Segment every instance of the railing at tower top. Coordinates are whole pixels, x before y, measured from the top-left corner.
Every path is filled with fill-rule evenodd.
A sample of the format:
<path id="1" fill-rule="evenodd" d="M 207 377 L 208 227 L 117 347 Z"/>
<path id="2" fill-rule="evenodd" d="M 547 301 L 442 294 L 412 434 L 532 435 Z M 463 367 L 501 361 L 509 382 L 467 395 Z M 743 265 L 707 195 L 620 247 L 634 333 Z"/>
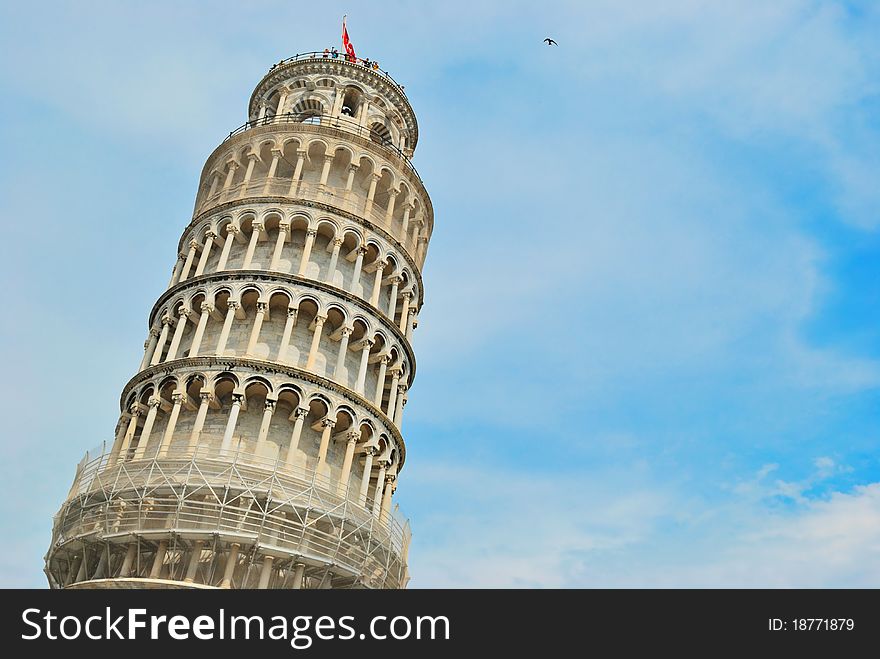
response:
<path id="1" fill-rule="evenodd" d="M 424 184 L 418 172 L 408 156 L 403 151 L 386 139 L 373 132 L 369 127 L 360 125 L 357 121 L 343 117 L 336 117 L 328 115 L 317 115 L 309 112 L 299 113 L 288 112 L 283 114 L 268 116 L 246 122 L 232 131 L 224 138 L 224 142 L 251 129 L 261 126 L 284 124 L 307 124 L 340 130 L 370 140 L 375 144 L 391 152 L 401 160 L 408 169 L 424 187 Z"/>
<path id="2" fill-rule="evenodd" d="M 337 62 L 346 63 L 357 67 L 366 69 L 386 79 L 396 87 L 400 92 L 405 94 L 404 86 L 399 83 L 386 71 L 378 67 L 378 63 L 367 59 L 357 58 L 353 60 L 344 53 L 326 50 L 322 52 L 318 51 L 307 52 L 298 54 L 291 57 L 284 59 L 270 67 L 269 72 L 273 71 L 279 67 L 292 62 L 315 59 L 316 60 L 331 59 Z"/>

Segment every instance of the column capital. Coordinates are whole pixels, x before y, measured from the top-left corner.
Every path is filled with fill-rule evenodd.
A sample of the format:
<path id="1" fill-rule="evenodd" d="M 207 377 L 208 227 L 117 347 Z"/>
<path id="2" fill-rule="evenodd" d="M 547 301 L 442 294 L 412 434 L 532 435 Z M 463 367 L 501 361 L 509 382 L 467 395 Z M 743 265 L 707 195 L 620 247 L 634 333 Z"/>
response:
<path id="1" fill-rule="evenodd" d="M 216 239 L 219 235 L 212 230 L 208 230 L 205 235 L 206 239 Z"/>
<path id="2" fill-rule="evenodd" d="M 267 411 L 274 411 L 275 407 L 277 403 L 277 400 L 269 399 L 268 398 L 265 400 L 264 409 Z"/>
<path id="3" fill-rule="evenodd" d="M 296 307 L 288 307 L 287 312 L 287 317 L 290 318 L 294 318 L 297 316 L 298 312 L 298 308 Z"/>
<path id="4" fill-rule="evenodd" d="M 309 229 L 306 231 L 306 235 L 312 237 L 312 238 L 316 237 L 317 233 L 317 229 Z"/>
<path id="5" fill-rule="evenodd" d="M 256 304 L 256 313 L 265 313 L 268 307 L 268 303 L 259 301 Z"/>
<path id="6" fill-rule="evenodd" d="M 169 316 L 168 315 L 164 315 L 161 320 L 161 324 L 164 325 L 171 325 L 174 323 L 173 319 Z"/>
<path id="7" fill-rule="evenodd" d="M 236 235 L 240 233 L 241 229 L 233 223 L 226 224 L 226 230 L 227 234 Z"/>
<path id="8" fill-rule="evenodd" d="M 378 183 L 378 182 L 382 177 L 382 173 L 380 172 L 374 172 L 371 174 L 371 178 Z"/>
<path id="9" fill-rule="evenodd" d="M 129 407 L 129 412 L 130 416 L 136 417 L 140 416 L 141 412 L 141 408 L 139 402 L 133 402 Z"/>
<path id="10" fill-rule="evenodd" d="M 390 354 L 386 353 L 386 354 L 382 355 L 380 359 L 380 363 L 386 365 L 391 362 L 391 358 Z"/>
<path id="11" fill-rule="evenodd" d="M 325 427 L 334 428 L 336 424 L 335 420 L 328 417 L 324 417 L 321 421 L 322 428 L 327 428 Z"/>
<path id="12" fill-rule="evenodd" d="M 283 150 L 278 148 L 273 148 L 272 147 L 271 152 L 274 158 L 279 158 L 283 157 Z"/>
<path id="13" fill-rule="evenodd" d="M 154 396 L 150 396 L 147 403 L 148 407 L 152 409 L 158 408 L 161 402 L 160 398 Z"/>
<path id="14" fill-rule="evenodd" d="M 236 404 L 240 405 L 243 404 L 244 400 L 244 394 L 240 393 L 233 393 L 232 396 L 232 405 Z"/>
<path id="15" fill-rule="evenodd" d="M 370 445 L 370 446 L 365 447 L 364 452 L 367 455 L 374 456 L 378 454 L 378 449 L 374 446 Z"/>
<path id="16" fill-rule="evenodd" d="M 368 349 L 372 347 L 375 343 L 375 339 L 371 338 L 365 338 L 360 341 L 359 346 L 362 349 Z"/>
<path id="17" fill-rule="evenodd" d="M 353 332 L 355 328 L 352 327 L 345 326 L 340 329 L 340 334 L 341 338 L 345 338 L 350 336 Z"/>
<path id="18" fill-rule="evenodd" d="M 334 247 L 341 247 L 344 241 L 342 237 L 337 237 L 333 239 L 332 243 Z"/>
<path id="19" fill-rule="evenodd" d="M 252 151 L 245 156 L 249 159 L 248 160 L 253 162 L 257 160 L 259 160 L 259 155 Z"/>
<path id="20" fill-rule="evenodd" d="M 256 221 L 252 222 L 252 231 L 256 231 L 260 233 L 264 232 L 264 224 L 260 221 Z"/>
<path id="21" fill-rule="evenodd" d="M 279 225 L 279 231 L 288 232 L 289 232 L 291 226 L 289 222 L 281 222 Z"/>
<path id="22" fill-rule="evenodd" d="M 405 394 L 407 390 L 407 386 L 404 384 L 399 384 L 397 388 L 399 394 L 401 395 Z"/>
<path id="23" fill-rule="evenodd" d="M 393 197 L 395 197 L 402 192 L 401 191 L 401 190 L 392 187 L 388 189 L 388 194 Z"/>
<path id="24" fill-rule="evenodd" d="M 237 301 L 233 300 L 230 300 L 227 302 L 227 306 L 229 310 L 236 310 L 240 308 L 241 304 Z"/>
<path id="25" fill-rule="evenodd" d="M 292 414 L 290 418 L 297 419 L 305 419 L 309 412 L 309 408 L 298 407 L 294 409 Z"/>
<path id="26" fill-rule="evenodd" d="M 194 250 L 200 247 L 201 243 L 194 239 L 189 240 L 189 247 Z"/>
<path id="27" fill-rule="evenodd" d="M 161 332 L 156 328 L 151 328 L 149 331 L 149 335 L 153 337 L 157 338 L 160 336 Z"/>
<path id="28" fill-rule="evenodd" d="M 401 296 L 405 299 L 410 299 L 413 295 L 412 291 L 406 290 L 401 293 Z"/>
<path id="29" fill-rule="evenodd" d="M 180 318 L 187 317 L 188 317 L 191 312 L 187 307 L 183 306 L 181 306 L 177 313 Z"/>
<path id="30" fill-rule="evenodd" d="M 353 430 L 355 431 L 350 431 L 346 434 L 346 438 L 348 443 L 353 443 L 359 440 L 361 436 L 361 432 L 357 430 Z"/>
<path id="31" fill-rule="evenodd" d="M 297 157 L 301 159 L 306 159 L 307 157 L 307 150 L 301 149 L 297 149 L 296 154 L 297 152 Z"/>
<path id="32" fill-rule="evenodd" d="M 175 405 L 179 405 L 183 403 L 186 398 L 186 394 L 181 392 L 174 392 L 171 396 L 172 401 Z"/>
<path id="33" fill-rule="evenodd" d="M 200 392 L 199 396 L 202 403 L 205 404 L 213 402 L 215 396 L 213 392 Z"/>
<path id="34" fill-rule="evenodd" d="M 363 256 L 367 254 L 368 250 L 366 246 L 360 246 L 356 248 L 356 252 L 360 255 Z"/>
<path id="35" fill-rule="evenodd" d="M 202 314 L 209 313 L 213 313 L 215 309 L 213 305 L 207 302 L 202 302 L 200 306 L 200 310 Z"/>
<path id="36" fill-rule="evenodd" d="M 327 316 L 321 315 L 317 315 L 314 320 L 313 322 L 317 325 L 322 325 L 326 322 L 327 318 Z"/>
<path id="37" fill-rule="evenodd" d="M 178 261 L 185 261 L 187 257 L 188 256 L 184 253 L 179 253 L 178 256 Z"/>
<path id="38" fill-rule="evenodd" d="M 360 165 L 357 163 L 350 163 L 348 166 L 348 171 L 353 173 L 357 171 L 359 169 Z"/>
<path id="39" fill-rule="evenodd" d="M 332 161 L 335 157 L 335 153 L 325 153 L 323 157 L 324 157 L 325 162 L 332 162 Z"/>

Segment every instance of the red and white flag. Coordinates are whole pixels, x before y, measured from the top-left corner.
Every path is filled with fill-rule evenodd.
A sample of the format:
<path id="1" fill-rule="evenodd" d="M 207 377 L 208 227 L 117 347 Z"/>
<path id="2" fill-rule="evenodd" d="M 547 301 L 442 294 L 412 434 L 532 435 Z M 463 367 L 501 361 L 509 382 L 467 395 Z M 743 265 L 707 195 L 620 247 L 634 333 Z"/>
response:
<path id="1" fill-rule="evenodd" d="M 354 48 L 349 38 L 347 30 L 344 15 L 343 19 L 342 38 L 343 46 L 345 50 L 350 61 L 356 61 L 356 57 L 355 53 Z"/>

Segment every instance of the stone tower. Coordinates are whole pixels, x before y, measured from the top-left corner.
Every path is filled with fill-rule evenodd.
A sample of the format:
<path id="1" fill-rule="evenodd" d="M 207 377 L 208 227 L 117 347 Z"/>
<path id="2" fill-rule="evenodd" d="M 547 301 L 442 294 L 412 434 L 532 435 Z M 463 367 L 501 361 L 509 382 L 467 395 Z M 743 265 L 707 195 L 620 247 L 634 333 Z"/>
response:
<path id="1" fill-rule="evenodd" d="M 276 63 L 256 86 L 248 105 L 248 123 L 233 132 L 209 156 L 202 172 L 192 220 L 183 232 L 171 281 L 149 312 L 149 333 L 140 367 L 121 392 L 121 413 L 114 441 L 86 454 L 55 521 L 45 568 L 51 587 L 398 588 L 406 586 L 409 529 L 392 500 L 407 455 L 400 424 L 416 369 L 411 340 L 423 298 L 420 272 L 433 225 L 432 203 L 410 159 L 418 142 L 418 122 L 401 86 L 380 69 L 327 53 L 308 53 Z"/>

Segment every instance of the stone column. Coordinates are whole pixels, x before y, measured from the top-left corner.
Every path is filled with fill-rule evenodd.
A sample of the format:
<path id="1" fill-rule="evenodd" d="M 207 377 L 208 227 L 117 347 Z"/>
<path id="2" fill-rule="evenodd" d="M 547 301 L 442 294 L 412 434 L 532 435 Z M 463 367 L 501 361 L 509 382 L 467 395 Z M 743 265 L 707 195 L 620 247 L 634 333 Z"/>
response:
<path id="1" fill-rule="evenodd" d="M 351 283 L 347 291 L 357 295 L 357 288 L 360 283 L 360 277 L 363 264 L 363 259 L 367 251 L 366 247 L 361 246 L 355 249 L 357 254 Z"/>
<path id="2" fill-rule="evenodd" d="M 258 240 L 260 240 L 264 228 L 263 224 L 255 220 L 252 224 L 252 233 L 243 264 L 241 268 L 242 270 L 246 270 L 250 268 L 253 258 Z"/>
<path id="3" fill-rule="evenodd" d="M 407 324 L 410 308 L 410 300 L 413 294 L 407 290 L 402 293 L 403 300 L 401 312 L 401 317 L 399 325 L 400 332 L 406 335 Z"/>
<path id="4" fill-rule="evenodd" d="M 294 307 L 289 307 L 287 311 L 287 318 L 283 332 L 282 337 L 277 356 L 277 362 L 286 363 L 286 356 L 293 329 L 295 327 L 298 311 L 298 309 Z"/>
<path id="5" fill-rule="evenodd" d="M 305 565 L 301 563 L 297 563 L 295 567 L 293 579 L 292 589 L 302 589 Z"/>
<path id="6" fill-rule="evenodd" d="M 284 109 L 285 104 L 289 94 L 289 90 L 285 89 L 281 89 L 279 93 L 279 102 L 275 112 L 276 120 L 279 120 L 282 115 L 285 114 Z"/>
<path id="7" fill-rule="evenodd" d="M 194 276 L 199 276 L 203 274 L 210 255 L 211 249 L 218 235 L 212 231 L 206 232 L 205 240 L 197 267 Z"/>
<path id="8" fill-rule="evenodd" d="M 358 431 L 351 431 L 346 434 L 346 447 L 343 464 L 337 487 L 337 492 L 340 496 L 344 496 L 348 487 L 348 483 L 351 471 L 352 463 L 357 441 L 360 439 L 361 433 Z"/>
<path id="9" fill-rule="evenodd" d="M 107 464 L 108 467 L 112 466 L 118 459 L 126 433 L 130 416 L 128 412 L 123 412 L 118 423 L 117 433 L 108 457 Z"/>
<path id="10" fill-rule="evenodd" d="M 246 356 L 253 356 L 266 312 L 268 308 L 268 304 L 265 302 L 257 302 L 254 321 L 245 353 Z"/>
<path id="11" fill-rule="evenodd" d="M 406 385 L 400 384 L 398 387 L 398 395 L 396 399 L 396 405 L 393 416 L 394 423 L 400 429 L 403 408 L 405 403 L 405 397 L 407 389 Z"/>
<path id="12" fill-rule="evenodd" d="M 149 410 L 147 414 L 133 459 L 135 460 L 142 459 L 145 455 L 151 433 L 160 404 L 160 399 L 157 397 L 150 397 L 148 401 Z"/>
<path id="13" fill-rule="evenodd" d="M 219 587 L 230 589 L 235 568 L 237 564 L 240 546 L 238 543 L 232 543 L 228 554 L 223 577 Z"/>
<path id="14" fill-rule="evenodd" d="M 171 278 L 169 282 L 168 287 L 169 288 L 176 284 L 184 263 L 185 259 L 185 255 L 179 254 L 173 270 Z"/>
<path id="15" fill-rule="evenodd" d="M 306 233 L 306 238 L 303 251 L 298 270 L 298 275 L 302 276 L 304 275 L 309 262 L 311 252 L 317 232 L 315 229 L 309 229 Z"/>
<path id="16" fill-rule="evenodd" d="M 354 389 L 359 394 L 364 395 L 365 380 L 370 352 L 371 347 L 376 342 L 372 339 L 364 339 L 361 343 L 361 357 L 357 376 Z"/>
<path id="17" fill-rule="evenodd" d="M 176 358 L 184 330 L 188 321 L 189 308 L 181 307 L 178 312 L 178 318 L 177 325 L 165 360 L 166 362 Z"/>
<path id="18" fill-rule="evenodd" d="M 294 426 L 289 445 L 285 461 L 287 467 L 293 467 L 296 455 L 295 452 L 298 447 L 305 419 L 309 412 L 308 408 L 297 407 L 288 419 L 295 419 Z"/>
<path id="19" fill-rule="evenodd" d="M 288 193 L 288 196 L 295 196 L 298 188 L 303 169 L 304 164 L 307 157 L 307 152 L 304 150 L 297 150 L 297 160 Z"/>
<path id="20" fill-rule="evenodd" d="M 123 578 L 128 577 L 130 573 L 132 565 L 134 561 L 137 549 L 137 542 L 132 540 L 128 545 L 125 557 L 119 572 L 119 576 Z"/>
<path id="21" fill-rule="evenodd" d="M 400 239 L 400 242 L 405 245 L 406 241 L 411 211 L 414 209 L 414 204 L 409 200 L 405 205 L 402 220 Z"/>
<path id="22" fill-rule="evenodd" d="M 329 418 L 325 418 L 321 421 L 322 427 L 322 433 L 319 448 L 318 460 L 316 469 L 319 473 L 326 464 L 326 456 L 328 449 L 332 429 L 335 427 L 335 421 Z"/>
<path id="23" fill-rule="evenodd" d="M 275 409 L 277 401 L 266 398 L 263 415 L 260 428 L 258 434 L 255 452 L 257 456 L 261 456 L 266 443 L 273 413 Z"/>
<path id="24" fill-rule="evenodd" d="M 334 158 L 335 158 L 335 154 L 324 154 L 324 161 L 321 175 L 319 185 L 322 189 L 326 187 L 330 169 Z"/>
<path id="25" fill-rule="evenodd" d="M 241 229 L 231 223 L 226 225 L 227 234 L 221 254 L 216 270 L 218 272 L 225 270 L 227 265 L 232 245 L 236 241 Z"/>
<path id="26" fill-rule="evenodd" d="M 201 554 L 203 544 L 203 540 L 195 540 L 193 544 L 190 557 L 184 581 L 186 583 L 192 583 L 194 582 Z"/>
<path id="27" fill-rule="evenodd" d="M 178 282 L 183 282 L 188 278 L 196 252 L 200 245 L 195 239 L 194 239 L 189 242 L 189 250 L 182 270 Z"/>
<path id="28" fill-rule="evenodd" d="M 169 415 L 168 422 L 166 426 L 157 456 L 160 457 L 165 457 L 171 444 L 178 419 L 181 407 L 186 397 L 185 392 L 174 392 L 172 395 L 173 406 Z"/>
<path id="29" fill-rule="evenodd" d="M 236 301 L 227 301 L 228 309 L 217 345 L 216 354 L 220 356 L 223 356 L 231 329 L 232 324 L 237 312 L 240 307 L 240 303 Z"/>
<path id="30" fill-rule="evenodd" d="M 202 302 L 200 308 L 201 313 L 192 340 L 188 357 L 194 357 L 198 356 L 201 343 L 209 316 L 214 313 L 214 306 L 206 302 Z"/>
<path id="31" fill-rule="evenodd" d="M 367 447 L 365 455 L 365 461 L 364 468 L 359 490 L 359 503 L 362 507 L 366 505 L 367 494 L 371 477 L 373 459 L 376 451 L 373 447 Z"/>
<path id="32" fill-rule="evenodd" d="M 384 388 L 387 371 L 387 366 L 390 361 L 390 356 L 386 354 L 381 357 L 380 362 L 380 368 L 378 376 L 376 391 L 374 399 L 374 403 L 377 408 L 381 409 L 381 403 L 384 392 Z"/>
<path id="33" fill-rule="evenodd" d="M 381 173 L 373 173 L 372 175 L 364 210 L 364 216 L 368 218 L 368 220 L 372 209 L 377 185 L 382 176 Z"/>
<path id="34" fill-rule="evenodd" d="M 272 158 L 263 190 L 263 195 L 268 195 L 270 192 L 272 183 L 276 173 L 278 163 L 283 154 L 280 149 L 275 148 L 271 150 Z"/>
<path id="35" fill-rule="evenodd" d="M 235 160 L 231 160 L 227 162 L 228 166 L 227 176 L 224 182 L 223 191 L 227 191 L 231 187 L 234 175 L 239 165 Z"/>
<path id="36" fill-rule="evenodd" d="M 389 306 L 387 316 L 393 323 L 396 310 L 397 298 L 399 284 L 403 281 L 399 275 L 390 280 L 392 285 L 390 295 Z"/>
<path id="37" fill-rule="evenodd" d="M 313 370 L 322 332 L 322 328 L 327 318 L 326 316 L 317 315 L 313 321 L 315 326 L 311 344 L 305 367 L 306 370 Z"/>
<path id="38" fill-rule="evenodd" d="M 119 459 L 125 461 L 128 456 L 131 444 L 137 429 L 138 421 L 141 411 L 139 403 L 133 403 L 129 409 L 130 415 L 129 423 L 121 445 L 119 451 Z"/>
<path id="39" fill-rule="evenodd" d="M 333 247 L 329 264 L 325 278 L 325 282 L 329 283 L 333 283 L 333 276 L 335 272 L 342 243 L 344 239 L 336 237 L 332 242 Z"/>
<path id="40" fill-rule="evenodd" d="M 258 154 L 251 152 L 247 154 L 248 163 L 240 194 L 239 197 L 244 197 L 245 195 L 252 176 L 255 163 L 258 159 Z"/>
<path id="41" fill-rule="evenodd" d="M 274 557 L 270 556 L 264 556 L 263 563 L 261 570 L 260 579 L 258 585 L 258 589 L 267 589 L 271 576 L 272 568 Z"/>
<path id="42" fill-rule="evenodd" d="M 145 348 L 144 355 L 137 371 L 145 370 L 155 352 L 157 346 L 160 333 L 156 328 L 151 328 L 149 332 L 148 338 L 145 342 L 144 347 Z"/>
<path id="43" fill-rule="evenodd" d="M 381 503 L 380 516 L 380 521 L 387 524 L 390 520 L 391 497 L 394 491 L 394 485 L 395 477 L 393 476 L 387 475 Z"/>
<path id="44" fill-rule="evenodd" d="M 386 411 L 387 415 L 392 420 L 395 409 L 396 397 L 401 374 L 401 370 L 398 368 L 392 372 L 392 382 L 389 395 L 388 406 Z"/>
<path id="45" fill-rule="evenodd" d="M 275 247 L 270 265 L 268 270 L 277 271 L 283 248 L 290 230 L 290 224 L 285 222 L 279 223 L 279 232 L 277 241 Z"/>
<path id="46" fill-rule="evenodd" d="M 387 267 L 387 262 L 379 260 L 374 264 L 376 268 L 375 273 L 375 277 L 372 291 L 370 299 L 370 304 L 378 309 L 378 305 L 381 289 L 381 285 L 385 267 Z"/>
<path id="47" fill-rule="evenodd" d="M 205 421 L 208 409 L 214 401 L 214 393 L 202 391 L 200 394 L 200 404 L 189 439 L 189 449 L 194 452 L 198 445 L 199 438 Z"/>
<path id="48" fill-rule="evenodd" d="M 387 469 L 387 463 L 384 462 L 380 464 L 380 468 L 377 476 L 377 480 L 374 492 L 374 496 L 372 508 L 372 514 L 378 518 L 382 501 L 385 484 L 385 477 Z"/>
<path id="49" fill-rule="evenodd" d="M 243 403 L 243 394 L 232 394 L 233 399 L 228 420 L 222 440 L 220 449 L 222 454 L 230 450 L 234 433 L 241 407 Z"/>
<path id="50" fill-rule="evenodd" d="M 167 540 L 161 540 L 156 551 L 149 575 L 149 578 L 154 579 L 159 579 L 164 562 L 167 549 Z"/>
<path id="51" fill-rule="evenodd" d="M 353 186 L 354 178 L 356 173 L 359 168 L 359 165 L 353 163 L 348 166 L 348 174 L 344 194 L 345 197 L 348 197 L 352 190 Z"/>
<path id="52" fill-rule="evenodd" d="M 392 225 L 392 218 L 394 210 L 396 198 L 401 191 L 390 187 L 389 192 L 389 199 L 387 208 L 385 218 L 386 225 L 390 228 Z"/>
<path id="53" fill-rule="evenodd" d="M 340 334 L 341 334 L 339 351 L 336 366 L 334 372 L 334 379 L 338 380 L 342 375 L 344 364 L 348 349 L 349 339 L 353 329 L 348 327 L 342 327 Z"/>

